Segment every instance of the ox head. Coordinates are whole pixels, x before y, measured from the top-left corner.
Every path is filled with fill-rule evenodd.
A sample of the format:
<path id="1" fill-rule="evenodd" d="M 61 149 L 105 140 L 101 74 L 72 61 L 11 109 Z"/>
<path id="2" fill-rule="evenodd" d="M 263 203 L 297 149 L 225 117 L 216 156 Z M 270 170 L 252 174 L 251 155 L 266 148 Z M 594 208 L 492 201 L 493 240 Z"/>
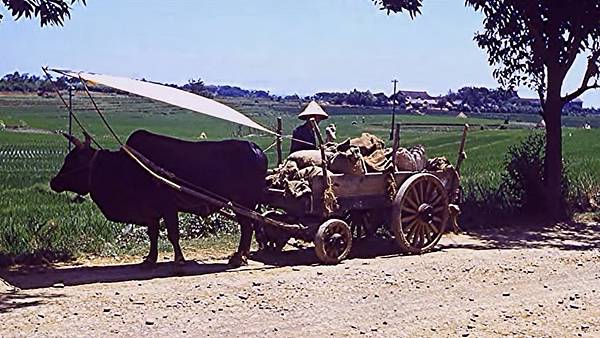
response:
<path id="1" fill-rule="evenodd" d="M 89 193 L 90 189 L 89 179 L 92 159 L 97 150 L 92 148 L 90 144 L 91 140 L 90 136 L 86 133 L 84 143 L 73 136 L 63 133 L 63 136 L 69 140 L 75 147 L 69 152 L 65 158 L 63 165 L 57 175 L 50 181 L 50 186 L 53 191 L 58 192 L 71 191 L 83 195 Z"/>

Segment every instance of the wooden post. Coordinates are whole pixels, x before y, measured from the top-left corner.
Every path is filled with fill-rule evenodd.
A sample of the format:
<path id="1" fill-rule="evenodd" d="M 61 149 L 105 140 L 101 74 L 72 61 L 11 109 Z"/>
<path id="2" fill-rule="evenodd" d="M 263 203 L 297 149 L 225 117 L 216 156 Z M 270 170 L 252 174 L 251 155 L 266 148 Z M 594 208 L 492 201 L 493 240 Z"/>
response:
<path id="1" fill-rule="evenodd" d="M 400 143 L 400 123 L 396 123 L 393 129 L 393 146 L 392 151 L 393 149 L 392 158 L 392 162 L 393 160 L 392 166 L 394 169 L 394 173 L 396 170 L 396 161 L 397 151 L 399 147 Z"/>
<path id="2" fill-rule="evenodd" d="M 459 149 L 456 167 L 456 171 L 460 174 L 460 168 L 462 163 L 465 158 L 466 160 L 466 154 L 464 151 L 466 141 L 467 133 L 469 128 L 469 124 L 465 124 L 463 130 L 463 132 Z"/>
<path id="3" fill-rule="evenodd" d="M 393 93 L 393 97 L 392 104 L 393 102 L 392 117 L 390 134 L 390 140 L 392 140 L 394 136 L 395 119 L 396 107 L 396 102 L 397 86 L 398 80 L 395 79 L 391 81 L 394 85 Z"/>
<path id="4" fill-rule="evenodd" d="M 276 142 L 277 160 L 277 164 L 280 165 L 282 164 L 282 119 L 281 117 L 277 117 L 277 127 L 276 131 L 278 135 L 277 136 Z"/>

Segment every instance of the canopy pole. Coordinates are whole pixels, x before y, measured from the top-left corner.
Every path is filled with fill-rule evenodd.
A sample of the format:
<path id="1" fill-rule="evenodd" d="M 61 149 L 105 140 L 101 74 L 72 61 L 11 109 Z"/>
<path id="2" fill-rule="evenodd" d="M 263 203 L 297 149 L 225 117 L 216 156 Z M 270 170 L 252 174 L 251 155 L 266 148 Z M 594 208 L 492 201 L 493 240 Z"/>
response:
<path id="1" fill-rule="evenodd" d="M 72 136 L 72 123 L 73 117 L 72 106 L 73 90 L 73 86 L 69 85 L 68 91 L 69 93 L 69 101 L 68 114 L 69 112 L 68 121 L 68 130 L 69 136 Z M 72 150 L 71 149 L 71 143 L 69 140 L 68 145 L 68 151 Z"/>
<path id="2" fill-rule="evenodd" d="M 47 79 L 52 85 L 55 91 L 61 100 L 64 105 L 67 109 L 70 109 L 69 105 L 64 98 L 60 92 L 60 91 L 54 82 L 53 82 L 51 77 L 47 70 L 49 69 L 46 67 L 42 67 L 42 69 L 45 74 Z M 72 113 L 72 116 L 75 121 L 84 134 L 85 134 L 89 136 L 90 134 L 88 133 L 86 129 L 79 120 L 76 115 Z M 90 136 L 90 137 L 92 141 L 98 148 L 102 150 L 103 148 L 95 139 Z"/>

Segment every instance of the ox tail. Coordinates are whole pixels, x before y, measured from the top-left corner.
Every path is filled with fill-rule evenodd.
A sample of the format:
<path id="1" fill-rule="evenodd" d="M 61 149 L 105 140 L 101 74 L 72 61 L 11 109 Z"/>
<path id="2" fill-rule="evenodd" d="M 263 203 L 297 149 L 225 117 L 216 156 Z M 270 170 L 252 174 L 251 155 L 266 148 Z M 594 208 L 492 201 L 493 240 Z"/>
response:
<path id="1" fill-rule="evenodd" d="M 256 193 L 258 194 L 258 205 L 265 203 L 266 199 L 266 190 L 267 188 L 266 179 L 268 167 L 268 158 L 261 148 L 253 142 L 249 142 L 254 156 L 254 160 L 256 164 L 257 173 L 260 173 L 260 177 L 256 177 L 260 182 L 260 191 Z"/>

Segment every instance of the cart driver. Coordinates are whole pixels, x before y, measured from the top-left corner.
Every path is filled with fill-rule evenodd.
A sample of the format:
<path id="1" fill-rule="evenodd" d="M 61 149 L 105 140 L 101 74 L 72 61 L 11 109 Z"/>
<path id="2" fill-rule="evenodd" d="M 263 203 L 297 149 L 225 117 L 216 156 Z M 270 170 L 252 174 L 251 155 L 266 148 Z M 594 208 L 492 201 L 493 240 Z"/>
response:
<path id="1" fill-rule="evenodd" d="M 317 123 L 328 118 L 328 114 L 321 108 L 317 102 L 311 101 L 307 107 L 298 115 L 298 119 L 305 120 L 303 124 L 295 128 L 293 132 L 292 137 L 290 152 L 291 153 L 301 150 L 314 150 L 318 149 L 314 134 L 309 119 L 314 118 Z"/>

